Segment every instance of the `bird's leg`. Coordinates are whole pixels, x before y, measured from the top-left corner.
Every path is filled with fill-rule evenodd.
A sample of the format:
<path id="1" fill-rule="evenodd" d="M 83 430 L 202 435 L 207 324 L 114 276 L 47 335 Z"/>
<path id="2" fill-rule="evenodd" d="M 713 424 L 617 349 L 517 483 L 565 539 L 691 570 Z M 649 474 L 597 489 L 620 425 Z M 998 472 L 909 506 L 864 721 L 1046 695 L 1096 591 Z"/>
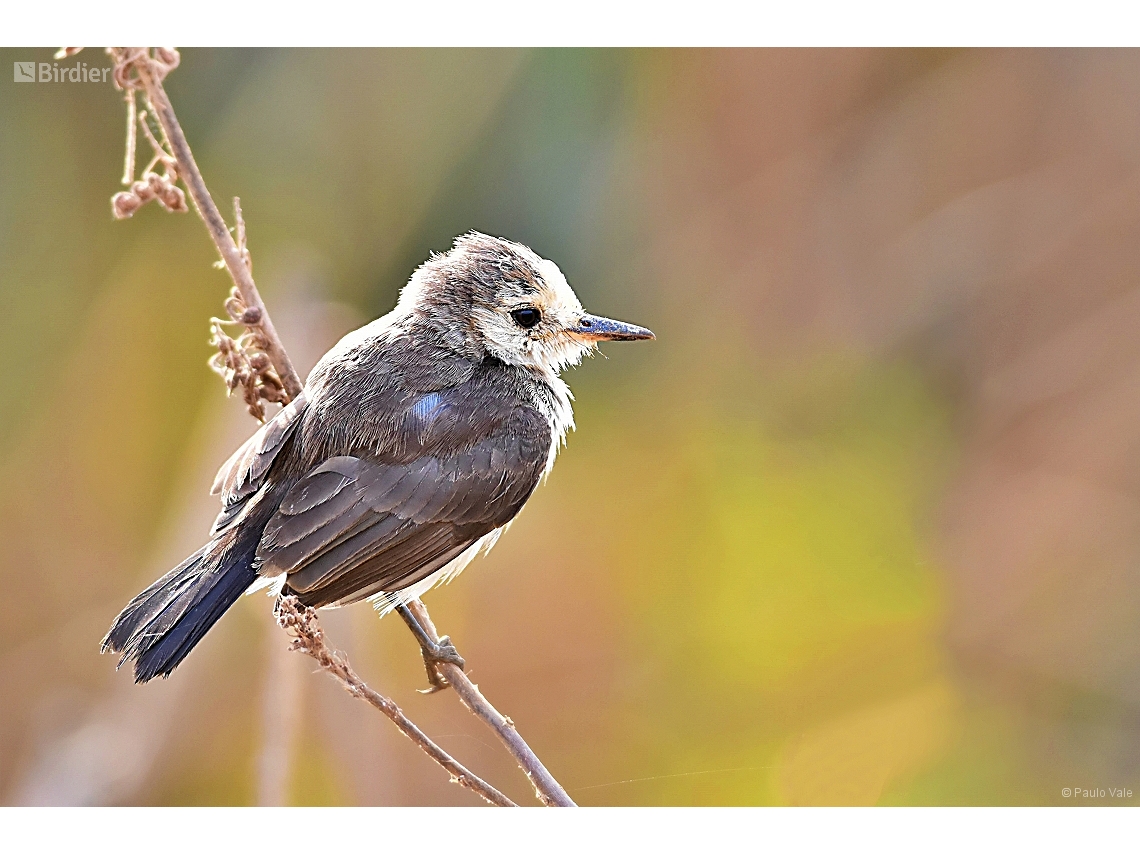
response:
<path id="1" fill-rule="evenodd" d="M 395 608 L 415 636 L 420 645 L 428 680 L 432 686 L 423 693 L 433 693 L 447 688 L 448 684 L 439 672 L 437 665 L 443 663 L 453 664 L 461 669 L 465 669 L 465 661 L 460 655 L 448 636 L 441 636 L 437 642 L 433 640 L 412 612 L 403 603 Z"/>

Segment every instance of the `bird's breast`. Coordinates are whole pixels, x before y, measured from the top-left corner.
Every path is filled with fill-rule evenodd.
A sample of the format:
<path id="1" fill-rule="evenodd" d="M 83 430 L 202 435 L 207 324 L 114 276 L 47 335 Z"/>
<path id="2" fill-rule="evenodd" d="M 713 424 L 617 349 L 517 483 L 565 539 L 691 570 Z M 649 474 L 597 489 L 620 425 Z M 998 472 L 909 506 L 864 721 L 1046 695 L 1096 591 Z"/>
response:
<path id="1" fill-rule="evenodd" d="M 556 376 L 552 378 L 544 378 L 538 383 L 540 391 L 537 403 L 539 411 L 547 418 L 551 432 L 551 443 L 546 464 L 543 473 L 544 479 L 548 476 L 553 466 L 559 450 L 565 443 L 567 433 L 574 428 L 574 419 L 572 407 L 572 394 L 564 381 Z"/>

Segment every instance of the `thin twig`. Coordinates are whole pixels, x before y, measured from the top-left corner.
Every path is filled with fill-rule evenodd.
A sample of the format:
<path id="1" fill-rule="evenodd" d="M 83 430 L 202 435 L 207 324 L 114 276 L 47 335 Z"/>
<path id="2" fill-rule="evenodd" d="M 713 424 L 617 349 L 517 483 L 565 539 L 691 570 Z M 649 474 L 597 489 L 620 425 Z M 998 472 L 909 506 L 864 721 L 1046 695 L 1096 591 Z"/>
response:
<path id="1" fill-rule="evenodd" d="M 240 203 L 240 198 L 235 196 L 233 202 L 235 221 L 236 241 L 239 253 L 246 265 L 252 276 L 252 258 L 246 244 L 246 233 L 245 224 Z"/>
<path id="2" fill-rule="evenodd" d="M 447 663 L 438 663 L 436 667 L 443 671 L 442 675 L 458 694 L 463 704 L 474 714 L 492 728 L 513 756 L 536 790 L 536 795 L 546 806 L 571 807 L 576 805 L 522 738 L 512 720 L 502 714 L 490 704 L 477 687 L 458 666 Z M 406 604 L 435 642 L 439 641 L 438 632 L 421 600 L 415 599 Z"/>
<path id="3" fill-rule="evenodd" d="M 462 765 L 436 744 L 409 719 L 392 700 L 371 689 L 352 669 L 345 655 L 329 647 L 325 641 L 315 610 L 302 606 L 294 596 L 285 596 L 278 599 L 276 608 L 278 624 L 294 637 L 292 648 L 313 658 L 321 668 L 331 675 L 354 697 L 362 698 L 390 719 L 407 737 L 436 762 L 451 774 L 452 781 L 475 792 L 493 805 L 509 807 L 518 806 L 505 795 Z"/>
<path id="4" fill-rule="evenodd" d="M 153 68 L 148 52 L 134 60 L 138 76 L 172 153 L 178 165 L 178 172 L 190 194 L 192 202 L 205 224 L 246 307 L 257 310 L 259 316 L 256 324 L 265 342 L 265 350 L 290 399 L 301 392 L 303 385 L 287 354 L 261 298 L 250 271 L 205 184 L 161 81 Z"/>
<path id="5" fill-rule="evenodd" d="M 171 168 L 174 162 L 172 157 L 162 144 L 156 139 L 146 120 L 148 113 L 144 110 L 138 114 L 138 124 L 141 128 L 151 147 L 154 152 L 154 158 L 150 161 L 150 165 L 144 170 L 144 174 L 152 169 L 157 163 L 162 162 L 167 169 Z"/>
<path id="6" fill-rule="evenodd" d="M 134 180 L 137 132 L 136 127 L 136 96 L 134 90 L 125 90 L 125 97 L 127 108 L 127 136 L 124 168 L 124 172 L 121 183 L 129 186 Z"/>

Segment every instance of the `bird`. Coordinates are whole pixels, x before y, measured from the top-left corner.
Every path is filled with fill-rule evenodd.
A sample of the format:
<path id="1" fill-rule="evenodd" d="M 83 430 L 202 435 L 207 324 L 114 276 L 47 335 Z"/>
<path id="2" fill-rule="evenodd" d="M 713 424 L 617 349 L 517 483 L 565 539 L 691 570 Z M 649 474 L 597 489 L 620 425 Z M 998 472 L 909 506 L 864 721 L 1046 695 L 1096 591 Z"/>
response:
<path id="1" fill-rule="evenodd" d="M 433 586 L 456 577 L 479 553 L 489 551 L 550 470 L 574 423 L 571 392 L 560 374 L 604 342 L 655 339 L 647 328 L 587 313 L 558 266 L 519 243 L 473 231 L 456 238 L 448 252 L 432 254 L 410 277 L 391 312 L 343 337 L 316 364 L 299 393 L 237 449 L 219 471 L 211 489 L 223 504 L 206 544 L 131 600 L 113 621 L 100 650 L 120 654 L 119 667 L 132 661 L 136 683 L 169 676 L 243 593 L 265 587 L 315 609 L 369 601 L 382 614 L 398 610 L 419 640 L 434 688 L 432 661 L 465 664 L 448 637 L 433 641 L 406 606 Z"/>

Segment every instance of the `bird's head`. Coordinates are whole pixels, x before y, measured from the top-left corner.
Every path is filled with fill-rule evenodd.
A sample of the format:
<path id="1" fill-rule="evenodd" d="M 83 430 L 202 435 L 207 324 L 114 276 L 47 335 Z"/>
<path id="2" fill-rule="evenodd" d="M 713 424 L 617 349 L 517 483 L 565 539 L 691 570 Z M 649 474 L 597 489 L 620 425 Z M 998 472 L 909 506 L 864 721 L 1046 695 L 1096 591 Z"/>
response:
<path id="1" fill-rule="evenodd" d="M 520 244 L 474 232 L 458 237 L 449 252 L 434 256 L 417 270 L 401 294 L 400 306 L 431 324 L 454 346 L 491 355 L 507 363 L 555 374 L 578 361 L 601 341 L 654 339 L 654 334 L 646 328 L 586 313 L 558 266 Z"/>

